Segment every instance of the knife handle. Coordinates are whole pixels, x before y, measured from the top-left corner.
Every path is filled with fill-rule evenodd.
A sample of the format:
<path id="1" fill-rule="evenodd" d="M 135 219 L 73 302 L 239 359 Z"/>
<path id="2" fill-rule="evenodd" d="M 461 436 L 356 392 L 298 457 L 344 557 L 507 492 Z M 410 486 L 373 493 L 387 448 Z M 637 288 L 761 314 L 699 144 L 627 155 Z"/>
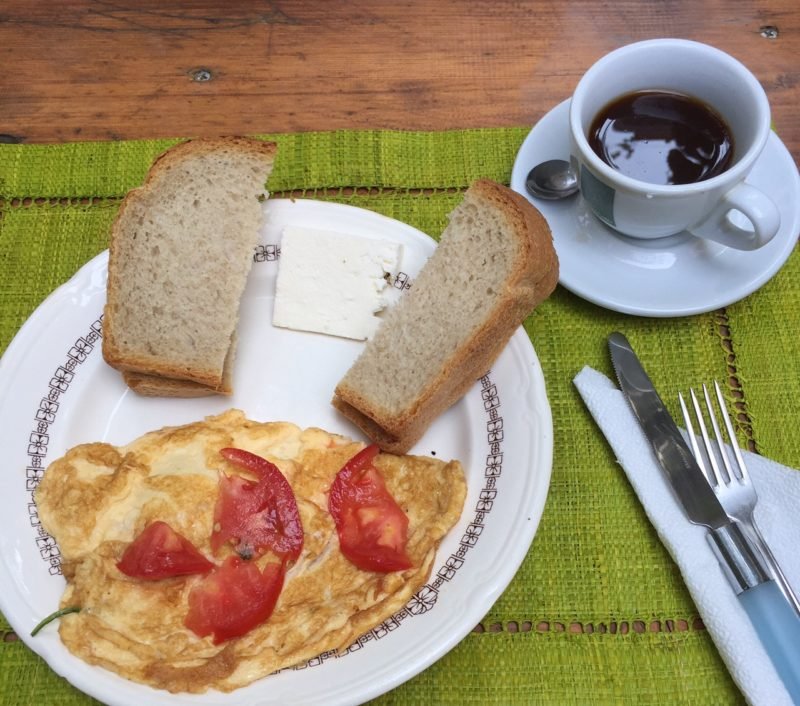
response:
<path id="1" fill-rule="evenodd" d="M 744 533 L 738 523 L 731 522 L 711 530 L 706 536 L 729 581 L 794 704 L 800 706 L 800 618 L 792 605 L 770 575 L 761 556 L 754 548 L 752 542 Z"/>
<path id="2" fill-rule="evenodd" d="M 773 579 L 739 593 L 738 597 L 782 681 L 794 703 L 800 705 L 800 619 Z"/>

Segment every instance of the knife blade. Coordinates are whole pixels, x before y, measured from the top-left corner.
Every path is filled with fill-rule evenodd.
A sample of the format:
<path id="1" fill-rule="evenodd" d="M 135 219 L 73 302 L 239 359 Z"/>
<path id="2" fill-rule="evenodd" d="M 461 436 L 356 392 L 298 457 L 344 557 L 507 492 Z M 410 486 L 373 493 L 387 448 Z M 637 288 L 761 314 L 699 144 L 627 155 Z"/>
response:
<path id="1" fill-rule="evenodd" d="M 612 333 L 608 340 L 612 363 L 620 386 L 653 449 L 658 460 L 687 515 L 692 522 L 716 529 L 728 524 L 730 520 L 709 484 L 704 479 L 704 475 L 688 446 L 627 339 L 621 333 Z"/>
<path id="2" fill-rule="evenodd" d="M 690 521 L 707 527 L 709 543 L 793 702 L 800 706 L 800 619 L 769 573 L 760 556 L 737 524 L 730 520 L 709 484 L 626 337 L 620 333 L 611 333 L 608 342 L 612 362 L 620 387 L 652 448 L 659 464 Z"/>

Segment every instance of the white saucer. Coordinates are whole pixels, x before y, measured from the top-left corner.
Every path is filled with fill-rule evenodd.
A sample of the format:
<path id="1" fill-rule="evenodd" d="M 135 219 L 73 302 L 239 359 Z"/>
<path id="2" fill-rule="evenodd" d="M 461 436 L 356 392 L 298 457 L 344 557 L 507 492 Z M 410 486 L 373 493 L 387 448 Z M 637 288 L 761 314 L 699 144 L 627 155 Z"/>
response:
<path id="1" fill-rule="evenodd" d="M 555 107 L 536 124 L 521 146 L 512 171 L 511 187 L 524 196 L 540 210 L 550 225 L 560 263 L 560 284 L 582 298 L 611 310 L 642 316 L 665 317 L 692 315 L 714 310 L 742 299 L 766 283 L 786 261 L 794 248 L 800 229 L 800 176 L 791 155 L 775 133 L 771 133 L 765 149 L 747 180 L 771 196 L 781 212 L 781 229 L 771 242 L 756 251 L 739 251 L 684 233 L 652 241 L 639 240 L 619 235 L 594 217 L 580 195 L 556 202 L 531 197 L 525 190 L 525 176 L 534 165 L 548 159 L 569 159 L 568 100 Z"/>

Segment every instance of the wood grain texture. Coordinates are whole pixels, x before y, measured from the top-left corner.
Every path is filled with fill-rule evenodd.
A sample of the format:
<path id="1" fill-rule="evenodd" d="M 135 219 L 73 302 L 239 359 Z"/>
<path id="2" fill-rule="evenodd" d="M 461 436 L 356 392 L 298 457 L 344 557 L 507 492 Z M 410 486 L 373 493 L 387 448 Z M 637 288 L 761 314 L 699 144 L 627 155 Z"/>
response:
<path id="1" fill-rule="evenodd" d="M 736 56 L 754 72 L 769 93 L 776 129 L 796 159 L 800 156 L 800 7 L 795 0 L 625 1 L 617 3 L 569 0 L 557 2 L 423 0 L 314 2 L 309 0 L 144 2 L 70 0 L 49 3 L 26 0 L 5 0 L 0 7 L 0 128 L 4 141 L 50 142 L 361 128 L 432 129 L 528 125 L 570 94 L 583 71 L 605 53 L 621 45 L 646 38 L 677 36 L 710 43 Z M 198 68 L 210 71 L 210 81 L 193 80 Z M 765 27 L 777 27 L 777 38 L 767 38 Z"/>

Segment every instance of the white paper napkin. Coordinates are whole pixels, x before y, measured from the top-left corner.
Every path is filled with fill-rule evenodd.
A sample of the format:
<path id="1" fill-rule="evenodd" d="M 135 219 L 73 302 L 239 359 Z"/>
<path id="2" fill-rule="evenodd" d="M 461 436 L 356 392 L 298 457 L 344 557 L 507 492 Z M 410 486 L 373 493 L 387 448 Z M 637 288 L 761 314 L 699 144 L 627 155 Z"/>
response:
<path id="1" fill-rule="evenodd" d="M 707 528 L 690 523 L 674 495 L 627 401 L 617 387 L 601 373 L 586 367 L 575 377 L 574 382 L 587 407 L 607 439 L 659 536 L 678 566 L 708 631 L 735 681 L 749 702 L 757 706 L 791 706 L 791 700 L 765 652 L 747 616 L 726 579 L 706 539 Z M 759 497 L 755 515 L 760 528 L 791 585 L 797 590 L 800 586 L 800 519 L 800 473 L 755 454 L 742 452 Z"/>

